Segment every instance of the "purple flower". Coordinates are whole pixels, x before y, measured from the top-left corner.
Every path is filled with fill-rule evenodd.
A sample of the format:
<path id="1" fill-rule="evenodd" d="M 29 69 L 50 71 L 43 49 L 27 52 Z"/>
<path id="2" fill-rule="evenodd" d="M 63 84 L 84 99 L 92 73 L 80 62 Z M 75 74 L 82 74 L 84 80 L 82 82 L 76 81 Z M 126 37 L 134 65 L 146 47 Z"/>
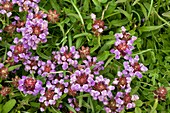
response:
<path id="1" fill-rule="evenodd" d="M 102 75 L 101 75 L 97 77 L 96 78 L 94 81 L 95 84 L 94 84 L 93 88 L 90 92 L 90 93 L 94 100 L 98 100 L 102 102 L 104 103 L 102 104 L 108 104 L 108 98 L 114 97 L 113 96 L 112 91 L 116 88 L 113 86 L 109 85 L 110 81 L 109 79 L 105 78 L 104 79 Z"/>
<path id="2" fill-rule="evenodd" d="M 73 46 L 68 49 L 68 47 L 67 46 L 61 47 L 60 51 L 53 51 L 52 55 L 53 53 L 53 60 L 55 60 L 57 64 L 62 65 L 63 70 L 65 70 L 69 68 L 69 66 L 73 66 L 75 68 L 77 67 L 78 63 L 77 59 L 81 58 L 80 57 L 78 50 L 77 52 L 76 50 L 74 46 Z"/>
<path id="3" fill-rule="evenodd" d="M 70 77 L 70 83 L 72 84 L 71 86 L 72 90 L 83 92 L 90 92 L 92 88 L 91 86 L 95 85 L 94 84 L 93 80 L 94 76 L 95 75 L 90 74 L 91 70 L 90 72 L 90 68 L 85 68 L 87 69 L 76 70 Z"/>
<path id="4" fill-rule="evenodd" d="M 91 68 L 89 67 L 93 67 L 92 70 L 93 74 L 95 75 L 99 75 L 99 71 L 102 70 L 104 70 L 104 67 L 102 65 L 105 63 L 102 61 L 97 62 L 97 57 L 92 57 L 88 55 L 86 58 L 87 58 L 87 60 L 83 60 L 83 64 L 84 63 L 86 67 Z"/>
<path id="5" fill-rule="evenodd" d="M 131 91 L 131 89 L 130 84 L 132 79 L 130 78 L 132 77 L 127 77 L 123 76 L 123 73 L 119 72 L 118 73 L 119 78 L 115 78 L 113 82 L 114 86 L 115 84 L 119 90 L 120 89 L 125 90 L 126 93 L 130 93 Z"/>
<path id="6" fill-rule="evenodd" d="M 18 82 L 19 84 L 18 88 L 21 92 L 22 90 L 24 94 L 28 94 L 37 95 L 42 89 L 42 82 L 39 80 L 37 80 L 31 77 L 22 76 L 22 80 L 21 78 Z"/>
<path id="7" fill-rule="evenodd" d="M 14 45 L 10 46 L 11 51 L 8 51 L 7 53 L 8 57 L 14 59 L 14 63 L 15 61 L 17 64 L 17 62 L 26 60 L 30 57 L 31 53 L 31 52 L 28 51 L 28 48 L 21 43 L 20 42 L 18 38 L 16 38 L 15 37 L 14 42 L 16 45 Z"/>
<path id="8" fill-rule="evenodd" d="M 68 102 L 72 108 L 73 108 L 77 111 L 80 111 L 80 108 L 76 99 L 77 98 L 68 98 Z"/>
<path id="9" fill-rule="evenodd" d="M 146 72 L 148 70 L 147 67 L 146 67 L 141 63 L 137 62 L 139 61 L 139 56 L 137 55 L 136 54 L 135 58 L 131 58 L 130 56 L 129 61 L 126 61 L 123 63 L 124 67 L 125 68 L 123 73 L 128 73 L 124 76 L 137 76 L 138 78 L 142 78 L 142 72 Z"/>
<path id="10" fill-rule="evenodd" d="M 133 48 L 134 50 L 134 46 L 132 45 L 137 38 L 138 37 L 133 36 L 131 37 L 129 33 L 126 33 L 126 30 L 123 26 L 122 29 L 122 33 L 117 33 L 115 34 L 116 40 L 115 44 L 114 42 L 115 48 L 111 49 L 110 52 L 114 54 L 115 54 L 115 58 L 118 59 L 120 59 L 122 55 L 124 58 L 125 59 L 127 59 L 125 60 L 129 59 L 129 57 L 132 53 Z"/>
<path id="11" fill-rule="evenodd" d="M 10 2 L 10 0 L 1 0 L 0 3 L 0 14 L 6 14 L 8 18 L 9 17 L 13 14 L 12 13 L 11 11 L 13 10 L 13 4 L 14 3 Z"/>
<path id="12" fill-rule="evenodd" d="M 44 77 L 45 76 L 46 76 L 50 79 L 53 79 L 54 75 L 54 74 L 51 73 L 56 72 L 55 70 L 56 66 L 52 61 L 48 60 L 46 61 L 48 62 L 38 61 L 38 66 L 40 67 L 38 71 L 38 74 Z"/>
<path id="13" fill-rule="evenodd" d="M 38 2 L 39 4 L 40 0 L 12 0 L 13 5 L 14 4 L 17 4 L 19 7 L 19 11 L 21 12 L 23 11 L 34 10 L 32 9 L 37 10 L 38 6 Z"/>
<path id="14" fill-rule="evenodd" d="M 26 71 L 30 71 L 31 74 L 36 72 L 38 70 L 38 66 L 39 56 L 33 56 L 23 62 L 24 66 L 25 64 L 25 69 Z"/>

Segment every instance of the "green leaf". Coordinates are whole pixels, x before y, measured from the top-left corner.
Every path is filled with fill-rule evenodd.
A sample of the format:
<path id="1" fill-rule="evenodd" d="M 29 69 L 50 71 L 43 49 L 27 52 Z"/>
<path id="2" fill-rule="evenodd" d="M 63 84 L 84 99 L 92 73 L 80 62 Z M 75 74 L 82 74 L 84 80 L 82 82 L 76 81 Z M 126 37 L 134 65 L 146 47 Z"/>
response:
<path id="1" fill-rule="evenodd" d="M 138 107 L 135 108 L 135 113 L 142 113 L 141 109 Z"/>
<path id="2" fill-rule="evenodd" d="M 150 113 L 155 113 L 156 109 L 158 105 L 158 99 L 155 99 L 155 104 L 154 102 L 153 108 L 152 108 Z"/>
<path id="3" fill-rule="evenodd" d="M 143 104 L 143 102 L 141 100 L 137 100 L 136 102 L 135 100 L 135 104 L 137 107 L 141 107 Z"/>
<path id="4" fill-rule="evenodd" d="M 8 71 L 13 71 L 13 70 L 18 68 L 22 66 L 21 64 L 17 64 L 19 65 L 15 65 L 8 68 Z"/>
<path id="5" fill-rule="evenodd" d="M 108 1 L 106 0 L 97 0 L 101 3 L 106 3 Z"/>
<path id="6" fill-rule="evenodd" d="M 16 104 L 16 100 L 14 99 L 12 99 L 5 103 L 4 107 L 3 105 L 3 113 L 9 113 L 15 105 Z"/>
<path id="7" fill-rule="evenodd" d="M 123 3 L 127 1 L 128 0 L 117 0 L 116 3 Z"/>
<path id="8" fill-rule="evenodd" d="M 71 106 L 64 102 L 64 105 L 71 111 L 75 113 L 76 113 L 75 109 L 71 107 Z"/>
<path id="9" fill-rule="evenodd" d="M 74 38 L 76 38 L 84 36 L 90 35 L 90 33 L 80 33 L 82 34 L 78 34 L 73 37 Z"/>
<path id="10" fill-rule="evenodd" d="M 112 20 L 110 24 L 114 26 L 121 26 L 125 25 L 129 22 L 128 19 L 123 19 L 119 20 Z"/>
<path id="11" fill-rule="evenodd" d="M 50 0 L 51 6 L 56 10 L 60 12 L 60 8 L 59 5 L 58 5 L 56 0 Z"/>
<path id="12" fill-rule="evenodd" d="M 80 48 L 83 44 L 85 40 L 85 38 L 83 37 L 79 37 L 76 41 L 76 49 Z"/>
<path id="13" fill-rule="evenodd" d="M 109 57 L 110 53 L 109 51 L 105 51 L 103 52 L 97 56 L 97 60 L 99 61 L 103 61 L 107 59 Z"/>
<path id="14" fill-rule="evenodd" d="M 139 27 L 139 31 L 144 32 L 149 32 L 155 30 L 161 29 L 164 25 L 159 25 L 161 26 L 144 26 L 140 28 Z"/>
<path id="15" fill-rule="evenodd" d="M 170 11 L 163 13 L 162 16 L 170 18 Z"/>
<path id="16" fill-rule="evenodd" d="M 120 13 L 124 14 L 127 18 L 130 22 L 132 19 L 131 15 L 126 11 L 122 9 L 119 7 L 118 8 Z"/>
<path id="17" fill-rule="evenodd" d="M 30 102 L 30 105 L 33 107 L 39 108 L 40 107 L 40 103 L 32 102 Z"/>
<path id="18" fill-rule="evenodd" d="M 37 54 L 42 58 L 48 60 L 51 58 L 49 57 L 43 53 L 41 52 L 41 48 L 39 46 L 36 51 Z"/>

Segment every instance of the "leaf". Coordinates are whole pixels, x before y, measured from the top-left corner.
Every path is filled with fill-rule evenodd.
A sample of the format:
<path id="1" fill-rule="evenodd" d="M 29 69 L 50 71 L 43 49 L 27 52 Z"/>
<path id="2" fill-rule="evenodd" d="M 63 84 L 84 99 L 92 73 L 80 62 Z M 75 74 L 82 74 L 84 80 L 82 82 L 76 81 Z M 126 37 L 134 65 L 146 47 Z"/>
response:
<path id="1" fill-rule="evenodd" d="M 106 0 L 97 0 L 101 3 L 106 3 L 108 1 Z"/>
<path id="2" fill-rule="evenodd" d="M 40 103 L 32 102 L 30 102 L 30 105 L 33 107 L 39 108 L 40 107 Z"/>
<path id="3" fill-rule="evenodd" d="M 141 109 L 138 107 L 135 108 L 135 113 L 142 113 Z"/>
<path id="4" fill-rule="evenodd" d="M 170 18 L 170 11 L 163 13 L 162 16 Z"/>
<path id="5" fill-rule="evenodd" d="M 3 113 L 7 113 L 15 106 L 16 102 L 16 100 L 14 99 L 9 100 L 8 103 L 7 101 L 3 107 Z"/>
<path id="6" fill-rule="evenodd" d="M 149 32 L 155 30 L 161 29 L 164 25 L 159 25 L 161 26 L 144 26 L 140 28 L 139 27 L 139 31 L 144 32 Z"/>
<path id="7" fill-rule="evenodd" d="M 110 63 L 112 59 L 114 59 L 115 56 L 113 54 L 106 62 L 104 66 L 105 67 Z"/>
<path id="8" fill-rule="evenodd" d="M 77 39 L 76 42 L 76 49 L 80 48 L 83 44 L 85 40 L 85 38 L 83 37 L 81 37 Z"/>
<path id="9" fill-rule="evenodd" d="M 132 19 L 131 15 L 126 11 L 122 9 L 119 7 L 118 8 L 120 13 L 124 14 L 127 18 L 130 22 Z"/>
<path id="10" fill-rule="evenodd" d="M 59 5 L 58 5 L 56 0 L 50 0 L 51 5 L 53 8 L 59 12 L 60 12 L 60 8 Z"/>
<path id="11" fill-rule="evenodd" d="M 150 113 L 155 113 L 158 103 L 158 99 L 155 99 L 155 104 L 154 102 L 153 108 L 152 108 Z"/>
<path id="12" fill-rule="evenodd" d="M 110 53 L 109 51 L 105 51 L 103 52 L 97 56 L 97 60 L 99 61 L 103 61 L 107 59 L 109 57 Z"/>
<path id="13" fill-rule="evenodd" d="M 127 1 L 128 0 L 117 0 L 116 3 L 123 3 Z"/>
<path id="14" fill-rule="evenodd" d="M 92 53 L 100 47 L 99 45 L 96 45 L 92 48 L 90 48 L 90 53 Z"/>
<path id="15" fill-rule="evenodd" d="M 143 104 L 143 102 L 141 100 L 137 100 L 136 102 L 135 100 L 135 104 L 137 107 L 141 107 Z"/>
<path id="16" fill-rule="evenodd" d="M 125 25 L 129 22 L 128 19 L 123 19 L 119 20 L 112 20 L 110 24 L 114 26 L 121 26 Z"/>
<path id="17" fill-rule="evenodd" d="M 76 38 L 84 36 L 90 35 L 90 33 L 80 33 L 82 34 L 78 34 L 73 37 L 74 38 Z"/>
<path id="18" fill-rule="evenodd" d="M 37 54 L 42 58 L 48 60 L 50 59 L 50 57 L 41 52 L 41 48 L 39 46 L 36 51 Z"/>
<path id="19" fill-rule="evenodd" d="M 75 113 L 76 113 L 75 109 L 71 107 L 71 106 L 64 102 L 64 105 L 71 111 Z"/>
<path id="20" fill-rule="evenodd" d="M 8 68 L 8 71 L 13 71 L 13 70 L 18 68 L 22 66 L 21 64 L 17 64 L 19 65 L 15 65 Z"/>

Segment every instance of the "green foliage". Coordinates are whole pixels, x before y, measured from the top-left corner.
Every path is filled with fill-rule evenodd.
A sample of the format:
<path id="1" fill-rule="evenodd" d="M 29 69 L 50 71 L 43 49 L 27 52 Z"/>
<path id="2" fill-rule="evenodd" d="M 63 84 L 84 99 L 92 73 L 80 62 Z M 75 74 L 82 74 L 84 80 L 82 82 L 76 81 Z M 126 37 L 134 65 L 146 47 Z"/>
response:
<path id="1" fill-rule="evenodd" d="M 169 0 L 42 0 L 39 4 L 41 10 L 47 13 L 49 9 L 55 9 L 60 15 L 60 22 L 53 24 L 49 23 L 49 29 L 48 42 L 45 44 L 40 44 L 35 54 L 40 56 L 44 60 L 52 59 L 49 57 L 52 50 L 58 50 L 60 46 L 68 45 L 70 46 L 75 45 L 78 50 L 82 45 L 90 46 L 90 51 L 92 55 L 97 56 L 98 60 L 102 60 L 106 62 L 104 66 L 106 69 L 102 72 L 105 77 L 109 77 L 112 81 L 116 75 L 117 70 L 122 68 L 122 64 L 114 59 L 114 55 L 110 53 L 110 49 L 113 48 L 115 40 L 114 34 L 117 32 L 120 32 L 120 27 L 125 26 L 128 31 L 133 35 L 137 36 L 138 38 L 134 44 L 135 48 L 133 52 L 133 56 L 138 55 L 140 56 L 140 60 L 143 64 L 147 66 L 149 70 L 144 74 L 142 79 L 134 78 L 132 82 L 132 90 L 131 94 L 139 94 L 140 100 L 136 101 L 136 108 L 131 110 L 126 110 L 123 112 L 132 113 L 170 113 L 170 90 L 169 90 L 165 101 L 158 101 L 156 98 L 155 100 L 153 92 L 157 87 L 164 86 L 168 89 L 169 88 L 170 74 L 170 30 L 170 22 L 169 24 L 170 16 L 170 4 Z M 3 97 L 0 97 L 0 113 L 7 113 L 11 111 L 15 112 L 20 111 L 28 110 L 28 112 L 36 112 L 36 111 L 40 105 L 36 98 L 31 97 L 27 96 L 25 97 L 20 92 L 14 93 L 19 102 L 12 98 L 15 96 L 11 94 L 3 100 Z M 103 105 L 94 100 L 88 95 L 83 94 L 75 98 L 79 99 L 79 105 L 87 109 L 83 113 L 103 113 Z M 91 13 L 95 13 L 98 19 L 103 19 L 107 28 L 100 36 L 95 36 L 92 31 L 92 26 L 93 22 L 90 16 Z M 3 34 L 4 39 L 0 43 L 0 56 L 6 59 L 7 49 L 12 45 L 12 41 L 16 36 L 21 38 L 20 34 L 15 33 L 11 36 Z M 10 21 L 0 15 L 0 29 L 5 27 Z M 16 69 L 22 65 L 15 65 L 10 67 L 9 66 L 9 71 Z M 71 111 L 76 112 L 73 108 L 66 103 L 63 104 Z M 54 112 L 61 113 L 58 111 L 53 108 L 49 108 L 49 112 Z M 65 97 L 58 101 L 62 103 Z M 24 74 L 26 73 L 20 73 L 20 76 Z M 42 80 L 44 84 L 46 80 Z M 21 97 L 25 99 L 21 101 Z M 20 16 L 25 14 L 19 14 Z"/>

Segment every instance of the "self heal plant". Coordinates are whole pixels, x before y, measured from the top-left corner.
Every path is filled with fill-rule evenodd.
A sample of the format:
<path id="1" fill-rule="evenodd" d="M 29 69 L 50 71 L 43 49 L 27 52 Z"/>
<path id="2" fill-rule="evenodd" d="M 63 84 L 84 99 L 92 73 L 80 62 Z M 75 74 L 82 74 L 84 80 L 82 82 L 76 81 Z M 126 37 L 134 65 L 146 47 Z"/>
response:
<path id="1" fill-rule="evenodd" d="M 73 66 L 75 69 L 78 65 L 78 61 L 76 60 L 80 58 L 79 52 L 77 51 L 76 50 L 74 46 L 73 46 L 69 48 L 67 47 L 69 46 L 64 46 L 60 48 L 60 51 L 54 51 L 52 52 L 53 56 L 53 59 L 57 64 L 62 65 L 62 69 L 64 70 L 68 69 L 69 66 Z"/>
<path id="2" fill-rule="evenodd" d="M 43 14 L 43 13 L 39 15 L 42 15 L 37 17 L 37 14 L 33 14 L 32 12 L 28 12 L 30 13 L 28 14 L 26 22 L 24 27 L 22 27 L 16 31 L 21 32 L 23 37 L 20 40 L 23 44 L 29 47 L 29 49 L 37 50 L 36 49 L 38 44 L 41 43 L 46 43 L 47 41 L 46 37 L 49 33 L 48 32 L 48 21 L 47 21 L 43 19 L 44 15 L 45 17 L 47 16 Z"/>
<path id="3" fill-rule="evenodd" d="M 13 2 L 12 4 L 11 0 L 1 0 L 0 3 L 0 14 L 6 14 L 8 18 L 9 17 L 12 15 L 13 6 Z"/>
<path id="4" fill-rule="evenodd" d="M 23 77 L 18 81 L 19 85 L 18 84 L 18 89 L 24 93 L 24 94 L 28 94 L 37 95 L 42 89 L 42 82 L 40 80 L 36 80 L 35 78 L 25 76 L 21 76 Z"/>
<path id="5" fill-rule="evenodd" d="M 15 38 L 13 42 L 17 45 L 11 45 L 10 47 L 10 51 L 7 52 L 8 57 L 10 58 L 8 59 L 12 59 L 14 62 L 18 63 L 20 61 L 24 61 L 24 60 L 29 58 L 30 57 L 32 53 L 28 51 L 28 46 L 21 43 L 19 39 L 17 38 Z"/>
<path id="6" fill-rule="evenodd" d="M 74 71 L 76 72 L 70 76 L 71 89 L 76 91 L 85 92 L 90 92 L 94 83 L 93 78 L 94 80 L 94 75 L 90 74 L 91 70 L 90 72 L 90 68 L 86 68 L 85 70 L 83 69 Z"/>
<path id="7" fill-rule="evenodd" d="M 12 3 L 17 4 L 19 7 L 19 12 L 26 11 L 33 9 L 35 9 L 39 7 L 38 4 L 40 1 L 41 0 L 12 0 Z"/>
<path id="8" fill-rule="evenodd" d="M 134 48 L 133 44 L 134 42 L 137 38 L 138 37 L 132 36 L 131 37 L 130 33 L 126 33 L 126 31 L 125 27 L 121 27 L 122 33 L 117 33 L 115 34 L 116 40 L 116 42 L 114 44 L 114 48 L 109 51 L 114 54 L 115 54 L 115 58 L 118 59 L 120 59 L 122 57 L 127 60 L 128 60 L 129 56 L 131 56 L 132 52 L 132 51 Z"/>
<path id="9" fill-rule="evenodd" d="M 130 109 L 135 107 L 135 103 L 134 102 L 140 98 L 136 95 L 132 95 L 132 97 L 129 93 L 117 92 L 116 96 L 111 98 L 108 102 L 107 106 L 106 104 L 104 108 L 106 112 L 107 113 L 117 113 L 121 112 L 124 108 L 126 109 Z"/>
<path id="10" fill-rule="evenodd" d="M 146 67 L 141 63 L 137 62 L 139 61 L 139 56 L 137 55 L 136 54 L 135 58 L 130 57 L 129 60 L 130 61 L 126 61 L 123 63 L 124 67 L 123 74 L 124 72 L 125 76 L 137 76 L 138 78 L 142 78 L 142 72 L 146 72 L 148 70 L 147 67 Z"/>
<path id="11" fill-rule="evenodd" d="M 114 86 L 110 85 L 110 80 L 106 78 L 105 78 L 101 75 L 99 76 L 97 76 L 93 82 L 94 82 L 93 85 L 91 92 L 90 90 L 90 95 L 92 96 L 94 100 L 100 100 L 98 101 L 103 102 L 104 105 L 108 104 L 108 99 L 112 97 L 113 97 L 112 91 L 116 88 Z"/>

